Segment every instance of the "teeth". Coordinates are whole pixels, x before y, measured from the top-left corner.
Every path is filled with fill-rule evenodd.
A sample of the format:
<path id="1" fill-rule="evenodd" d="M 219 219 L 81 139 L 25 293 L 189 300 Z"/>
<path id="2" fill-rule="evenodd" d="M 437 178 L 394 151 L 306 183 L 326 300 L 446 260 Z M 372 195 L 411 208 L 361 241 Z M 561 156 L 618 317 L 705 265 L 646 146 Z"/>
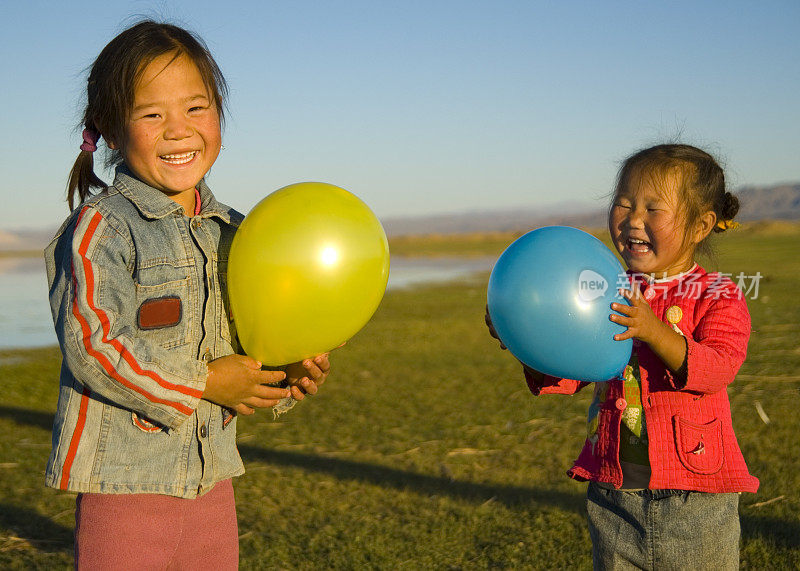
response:
<path id="1" fill-rule="evenodd" d="M 633 238 L 629 238 L 627 243 L 630 250 L 634 252 L 643 253 L 651 251 L 651 244 L 643 240 Z"/>
<path id="2" fill-rule="evenodd" d="M 164 155 L 160 156 L 161 160 L 173 164 L 183 164 L 189 162 L 195 155 L 198 151 L 192 151 L 185 153 Z"/>

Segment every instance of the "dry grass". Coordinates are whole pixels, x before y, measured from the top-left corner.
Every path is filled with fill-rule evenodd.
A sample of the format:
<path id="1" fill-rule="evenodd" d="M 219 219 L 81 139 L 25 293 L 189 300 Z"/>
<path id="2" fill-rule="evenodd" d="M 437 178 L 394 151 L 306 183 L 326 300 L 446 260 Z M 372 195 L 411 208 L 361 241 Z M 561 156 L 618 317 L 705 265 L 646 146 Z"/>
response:
<path id="1" fill-rule="evenodd" d="M 274 422 L 268 413 L 241 419 L 238 442 L 248 473 L 236 481 L 243 569 L 589 569 L 589 539 L 584 520 L 584 486 L 563 475 L 582 444 L 588 395 L 532 398 L 522 381 L 518 365 L 487 336 L 483 323 L 486 275 L 467 283 L 389 292 L 373 321 L 333 358 L 334 374 L 321 393 Z M 720 242 L 719 266 L 730 273 L 759 271 L 765 276 L 759 298 L 750 302 L 754 328 L 748 360 L 729 391 L 738 439 L 752 472 L 762 480 L 759 493 L 742 495 L 742 567 L 784 569 L 800 567 L 800 465 L 797 442 L 800 395 L 800 306 L 796 302 L 798 236 L 738 232 Z M 41 486 L 56 395 L 59 353 L 52 349 L 0 353 L 0 376 L 4 389 L 0 401 L 0 568 L 69 568 L 75 497 Z"/>

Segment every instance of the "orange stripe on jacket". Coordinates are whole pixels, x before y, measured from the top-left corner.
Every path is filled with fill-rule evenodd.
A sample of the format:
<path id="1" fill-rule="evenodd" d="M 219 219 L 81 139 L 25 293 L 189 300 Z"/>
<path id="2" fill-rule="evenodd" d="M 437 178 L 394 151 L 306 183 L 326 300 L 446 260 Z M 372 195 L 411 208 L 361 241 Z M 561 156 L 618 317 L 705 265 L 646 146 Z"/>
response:
<path id="1" fill-rule="evenodd" d="M 87 413 L 89 398 L 92 392 L 87 387 L 83 387 L 78 417 L 63 466 L 61 479 L 59 487 L 64 490 L 68 489 L 68 484 L 72 465 L 74 461 L 85 424 Z"/>
<path id="2" fill-rule="evenodd" d="M 107 344 L 114 348 L 131 367 L 138 374 L 150 377 L 164 388 L 198 398 L 202 398 L 202 391 L 184 386 L 171 383 L 163 379 L 154 372 L 142 369 L 133 356 L 117 339 L 109 339 L 110 323 L 106 313 L 95 305 L 92 296 L 94 289 L 94 274 L 91 262 L 86 256 L 90 242 L 102 217 L 99 213 L 94 213 L 79 247 L 87 287 L 86 302 L 90 309 L 95 313 L 101 324 L 103 333 L 102 342 Z M 121 376 L 115 369 L 107 357 L 95 349 L 91 343 L 92 332 L 87 320 L 83 316 L 78 309 L 78 290 L 76 282 L 75 292 L 76 302 L 73 307 L 73 312 L 80 324 L 83 332 L 83 342 L 88 354 L 96 358 L 110 376 L 125 386 L 141 394 L 152 402 L 167 405 L 186 415 L 192 414 L 193 410 L 189 407 L 181 403 L 158 398 Z M 77 283 L 77 279 L 73 271 L 73 277 Z"/>

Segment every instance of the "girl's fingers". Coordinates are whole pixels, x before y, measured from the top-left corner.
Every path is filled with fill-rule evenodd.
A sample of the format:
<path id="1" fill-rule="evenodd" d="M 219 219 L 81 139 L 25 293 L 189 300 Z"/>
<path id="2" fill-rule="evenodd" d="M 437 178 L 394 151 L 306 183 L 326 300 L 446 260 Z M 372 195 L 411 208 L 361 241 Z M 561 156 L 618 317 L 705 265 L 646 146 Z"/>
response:
<path id="1" fill-rule="evenodd" d="M 629 328 L 623 333 L 626 333 L 631 330 L 631 327 L 633 327 L 633 322 L 617 315 L 612 315 L 610 320 L 617 324 Z"/>
<path id="2" fill-rule="evenodd" d="M 634 305 L 645 303 L 642 293 L 637 284 L 632 290 L 626 290 L 622 289 L 618 290 L 621 295 L 628 300 Z"/>
<path id="3" fill-rule="evenodd" d="M 614 340 L 619 341 L 625 340 L 634 337 L 633 333 L 629 330 L 623 333 L 614 335 Z"/>
<path id="4" fill-rule="evenodd" d="M 608 317 L 611 321 L 629 328 L 636 325 L 636 317 L 632 315 L 622 315 L 613 313 Z"/>
<path id="5" fill-rule="evenodd" d="M 504 344 L 500 339 L 494 327 L 490 316 L 488 310 L 488 305 L 486 306 L 485 321 L 486 325 L 489 330 L 490 336 L 500 341 L 500 348 L 505 351 L 507 348 Z"/>
<path id="6" fill-rule="evenodd" d="M 242 402 L 242 404 L 253 409 L 258 408 L 270 408 L 276 406 L 281 399 L 282 398 L 269 398 L 249 397 Z"/>
<path id="7" fill-rule="evenodd" d="M 234 409 L 237 413 L 242 415 L 247 416 L 254 414 L 255 410 L 247 405 L 241 403 L 234 407 Z"/>
<path id="8" fill-rule="evenodd" d="M 272 387 L 264 385 L 255 385 L 249 398 L 277 400 L 290 396 L 290 391 L 286 388 Z"/>
<path id="9" fill-rule="evenodd" d="M 489 323 L 488 328 L 489 332 L 491 337 L 496 339 L 499 340 L 499 337 L 496 331 L 492 325 L 490 324 Z"/>
<path id="10" fill-rule="evenodd" d="M 247 368 L 257 370 L 261 368 L 262 364 L 261 362 L 249 356 L 237 354 L 233 354 L 222 358 L 227 359 L 232 359 Z"/>
<path id="11" fill-rule="evenodd" d="M 324 382 L 324 374 L 320 379 L 314 380 L 307 377 L 304 377 L 300 379 L 290 387 L 293 395 L 296 391 L 300 391 L 303 394 L 315 395 L 319 390 L 318 385 Z"/>
<path id="12" fill-rule="evenodd" d="M 303 361 L 303 366 L 311 377 L 315 379 L 321 377 L 324 373 L 323 371 L 314 360 L 308 359 Z"/>
<path id="13" fill-rule="evenodd" d="M 305 397 L 305 393 L 297 386 L 292 385 L 291 390 L 291 394 L 294 399 L 298 401 L 302 401 Z"/>
<path id="14" fill-rule="evenodd" d="M 258 378 L 258 382 L 262 384 L 269 384 L 278 382 L 282 381 L 286 379 L 286 373 L 283 371 L 264 371 L 258 370 L 256 374 L 257 374 Z"/>
<path id="15" fill-rule="evenodd" d="M 317 393 L 319 389 L 316 380 L 305 378 L 301 380 L 300 387 L 308 394 L 313 395 Z M 319 383 L 324 382 L 324 375 L 320 378 Z"/>
<path id="16" fill-rule="evenodd" d="M 632 328 L 636 322 L 632 318 L 616 314 L 612 314 L 608 317 L 611 321 L 627 328 L 623 333 L 615 334 L 613 339 L 619 341 L 634 337 L 635 333 Z"/>
<path id="17" fill-rule="evenodd" d="M 621 314 L 628 316 L 632 316 L 635 312 L 636 308 L 632 306 L 626 304 L 612 303 L 610 307 L 613 310 L 617 312 L 617 314 Z M 616 314 L 611 314 L 612 316 Z"/>
<path id="18" fill-rule="evenodd" d="M 315 357 L 314 361 L 323 373 L 328 373 L 330 370 L 329 353 L 325 353 Z"/>
<path id="19" fill-rule="evenodd" d="M 259 361 L 250 357 L 244 356 L 245 361 L 243 361 L 245 365 L 252 369 L 259 370 L 261 369 L 262 365 L 263 364 Z"/>

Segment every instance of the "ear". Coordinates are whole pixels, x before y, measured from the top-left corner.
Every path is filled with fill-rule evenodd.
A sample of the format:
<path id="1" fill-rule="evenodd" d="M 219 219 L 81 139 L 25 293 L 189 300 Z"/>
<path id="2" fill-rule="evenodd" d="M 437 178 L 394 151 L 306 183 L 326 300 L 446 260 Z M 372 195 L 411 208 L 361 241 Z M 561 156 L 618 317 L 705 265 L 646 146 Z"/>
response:
<path id="1" fill-rule="evenodd" d="M 714 211 L 709 210 L 701 215 L 698 220 L 695 229 L 694 243 L 698 244 L 704 240 L 713 230 L 717 222 L 717 217 Z"/>
<path id="2" fill-rule="evenodd" d="M 113 138 L 109 136 L 107 136 L 104 132 L 102 136 L 105 141 L 107 147 L 113 150 L 119 150 L 120 146 L 117 141 L 111 139 Z"/>

